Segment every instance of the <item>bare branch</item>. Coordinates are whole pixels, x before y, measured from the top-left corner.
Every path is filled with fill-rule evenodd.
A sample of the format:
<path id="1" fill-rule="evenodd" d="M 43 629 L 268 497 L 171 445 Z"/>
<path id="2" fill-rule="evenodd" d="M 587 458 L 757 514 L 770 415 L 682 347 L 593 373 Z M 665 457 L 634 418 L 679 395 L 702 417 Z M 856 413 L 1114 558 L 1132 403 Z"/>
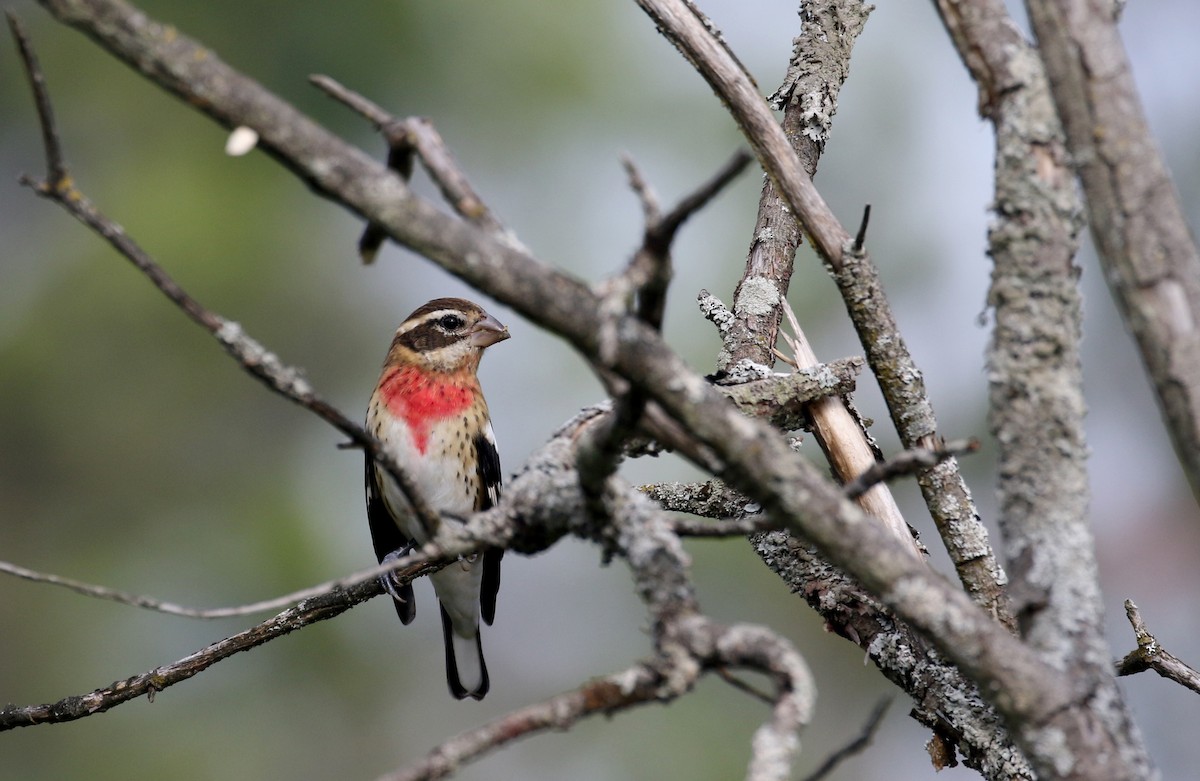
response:
<path id="1" fill-rule="evenodd" d="M 603 483 L 614 473 L 645 410 L 648 399 L 643 392 L 612 376 L 606 371 L 615 347 L 615 324 L 618 317 L 625 316 L 629 298 L 636 298 L 635 317 L 661 333 L 667 291 L 672 275 L 670 249 L 678 230 L 689 217 L 708 203 L 745 168 L 752 158 L 747 153 L 738 152 L 711 178 L 686 197 L 666 215 L 662 215 L 657 195 L 631 157 L 625 155 L 623 162 L 632 188 L 641 201 L 645 221 L 642 244 L 622 273 L 597 286 L 607 316 L 600 329 L 600 370 L 606 384 L 614 395 L 614 413 L 602 425 L 592 428 L 580 456 L 580 474 L 585 492 L 593 499 L 593 511 L 598 512 Z"/>
<path id="2" fill-rule="evenodd" d="M 593 715 L 607 715 L 639 705 L 675 699 L 660 690 L 662 676 L 647 663 L 641 663 L 622 672 L 588 682 L 577 690 L 556 696 L 548 700 L 513 711 L 489 723 L 446 741 L 428 753 L 424 759 L 398 772 L 382 776 L 378 781 L 431 781 L 452 775 L 461 765 L 473 761 L 514 741 L 539 732 L 567 730 L 580 720 Z"/>
<path id="3" fill-rule="evenodd" d="M 840 764 L 848 758 L 864 751 L 870 744 L 892 701 L 892 697 L 885 697 L 877 702 L 860 731 L 859 735 L 846 745 L 834 752 L 811 774 L 805 777 L 804 781 L 819 781 L 829 775 Z"/>
<path id="4" fill-rule="evenodd" d="M 1083 655 L 1095 669 L 1110 662 L 1100 633 L 1102 606 L 1093 598 L 1088 605 L 1077 604 L 1072 595 L 1095 593 L 1096 574 L 1087 515 L 1086 445 L 1083 424 L 1084 404 L 1079 352 L 1081 303 L 1073 257 L 1077 247 L 1079 201 L 1066 163 L 1067 156 L 1044 76 L 1032 47 L 1025 41 L 1000 0 L 945 1 L 938 3 L 943 21 L 979 89 L 981 110 L 996 128 L 995 218 L 989 231 L 989 249 L 995 267 L 988 301 L 995 311 L 995 327 L 989 350 L 989 422 L 1000 449 L 1000 517 L 1015 592 L 1025 604 L 1014 604 L 1014 612 L 1029 611 L 1037 623 L 1046 622 L 1038 642 L 1056 643 L 1056 665 L 1078 667 L 1082 651 L 1073 644 L 1090 635 L 1092 647 Z M 1073 632 L 1084 614 L 1093 632 Z M 1070 579 L 1076 586 L 1065 588 L 1063 579 Z"/>
<path id="5" fill-rule="evenodd" d="M 657 194 L 631 155 L 626 153 L 621 155 L 621 162 L 626 174 L 630 187 L 637 196 L 642 209 L 644 224 L 648 227 L 661 222 L 662 216 L 661 205 Z"/>
<path id="6" fill-rule="evenodd" d="M 361 602 L 383 593 L 377 575 L 346 590 L 336 590 L 307 600 L 254 627 L 214 643 L 175 662 L 117 682 L 87 694 L 69 697 L 55 703 L 21 707 L 9 705 L 0 710 L 0 731 L 40 724 L 67 722 L 104 712 L 123 703 L 144 695 L 151 698 L 159 691 L 189 679 L 212 665 L 238 652 L 248 650 L 313 623 L 335 617 Z"/>
<path id="7" fill-rule="evenodd" d="M 821 550 L 930 638 L 944 655 L 977 681 L 1011 723 L 1022 725 L 1020 744 L 1049 776 L 1063 756 L 1063 748 L 1084 745 L 1084 735 L 1108 734 L 1109 726 L 1091 721 L 1086 687 L 1077 689 L 1071 674 L 1052 668 L 975 606 L 968 597 L 906 551 L 902 543 L 880 529 L 811 465 L 791 452 L 783 438 L 765 424 L 741 416 L 719 393 L 664 344 L 658 332 L 627 316 L 617 326 L 618 353 L 613 370 L 646 393 L 696 446 L 688 455 L 761 503 L 764 509 Z M 114 0 L 39 0 L 60 19 L 79 28 L 142 73 L 225 125 L 249 125 L 260 134 L 260 146 L 320 192 L 384 227 L 395 240 L 423 254 L 476 287 L 559 334 L 591 360 L 598 360 L 598 330 L 603 320 L 597 296 L 583 284 L 413 195 L 398 176 L 320 127 L 180 33 Z M 568 524 L 584 522 L 582 513 L 538 515 L 538 502 L 532 500 L 522 535 L 505 542 L 516 551 L 540 544 Z M 578 476 L 541 473 L 536 496 L 544 506 L 548 481 L 568 495 Z M 480 528 L 489 530 L 494 517 L 487 513 Z"/>
<path id="8" fill-rule="evenodd" d="M 937 424 L 920 373 L 896 327 L 894 318 L 866 256 L 858 255 L 854 270 L 842 269 L 854 242 L 817 192 L 783 129 L 775 122 L 765 102 L 735 64 L 724 56 L 707 31 L 690 22 L 679 0 L 637 0 L 667 36 L 689 58 L 729 108 L 774 183 L 822 257 L 833 270 L 904 447 L 936 446 Z M 996 562 L 968 489 L 952 459 L 920 478 L 923 494 L 967 592 L 991 612 L 1002 617 L 1008 615 L 1002 592 L 1004 574 Z M 831 401 L 816 406 L 815 419 L 832 418 L 828 427 L 818 424 L 817 438 L 827 452 L 846 464 L 833 464 L 843 482 L 852 479 L 871 465 L 856 438 L 828 440 L 825 434 L 842 436 L 844 417 Z M 892 531 L 903 539 L 908 527 L 882 488 L 863 496 L 869 512 L 884 519 Z M 737 296 L 751 294 L 771 305 L 787 291 L 768 275 L 751 288 L 741 284 Z M 847 39 L 835 38 L 852 42 L 856 29 L 862 25 L 862 3 L 853 3 L 859 14 L 848 11 L 843 17 L 855 19 Z M 771 343 L 762 342 L 757 362 L 770 364 L 775 330 L 770 326 Z M 848 288 L 857 279 L 863 283 Z"/>
<path id="9" fill-rule="evenodd" d="M 1148 630 L 1137 607 L 1132 601 L 1127 599 L 1124 604 L 1128 619 L 1133 629 L 1138 647 L 1116 663 L 1117 676 L 1126 676 L 1149 670 L 1153 670 L 1163 677 L 1176 682 L 1195 692 L 1200 693 L 1200 673 L 1166 650 Z"/>
<path id="10" fill-rule="evenodd" d="M 658 220 L 647 237 L 647 243 L 659 247 L 668 247 L 681 226 L 692 216 L 705 206 L 731 183 L 736 177 L 740 175 L 754 158 L 750 153 L 744 150 L 738 150 L 710 179 L 680 201 L 673 209 Z"/>
<path id="11" fill-rule="evenodd" d="M 807 405 L 822 398 L 847 394 L 854 390 L 856 379 L 863 367 L 863 360 L 857 356 L 799 369 L 791 374 L 776 374 L 762 379 L 731 385 L 719 386 L 720 391 L 734 402 L 744 414 L 766 419 L 774 426 L 784 431 L 790 431 L 807 426 Z"/>
<path id="12" fill-rule="evenodd" d="M 1153 774 L 1151 762 L 1114 678 L 1103 630 L 1104 611 L 1089 516 L 1080 340 L 1082 315 L 1077 270 L 1072 263 L 1078 244 L 1080 206 L 1068 162 L 1069 157 L 1051 98 L 1052 79 L 999 0 L 943 0 L 937 4 L 948 31 L 979 88 L 981 113 L 995 125 L 996 161 L 994 220 L 988 236 L 994 267 L 989 299 L 996 315 L 988 359 L 989 422 L 1000 448 L 998 493 L 1016 616 L 1026 639 L 1053 667 L 1071 673 L 1099 706 L 1092 717 L 1098 724 L 1070 742 L 1073 764 L 1067 778 L 1146 778 Z M 1109 764 L 1107 756 L 1123 756 L 1120 769 Z M 1042 30 L 1038 30 L 1039 46 L 1047 45 Z"/>
<path id="13" fill-rule="evenodd" d="M 1027 0 L 1026 6 L 1075 168 L 1084 189 L 1092 234 L 1110 288 L 1126 324 L 1134 336 L 1157 395 L 1165 426 L 1195 496 L 1200 497 L 1200 375 L 1194 369 L 1200 362 L 1200 253 L 1175 187 L 1146 121 L 1130 65 L 1116 25 L 1122 3 L 1105 0 Z"/>
<path id="14" fill-rule="evenodd" d="M 858 231 L 856 234 L 851 251 L 857 254 L 864 252 L 866 235 L 869 223 L 871 208 L 870 204 L 864 205 L 863 216 Z"/>
<path id="15" fill-rule="evenodd" d="M 44 75 L 26 31 L 14 11 L 5 11 L 6 17 L 10 30 L 17 45 L 19 54 L 32 90 L 39 118 L 47 164 L 47 185 L 54 189 L 71 186 L 67 180 L 68 173 Z"/>
<path id="16" fill-rule="evenodd" d="M 437 562 L 432 560 L 427 564 L 414 565 L 411 556 L 378 565 L 366 570 L 277 597 L 237 606 L 201 609 L 188 607 L 167 601 L 82 582 L 49 573 L 39 572 L 5 561 L 0 561 L 0 572 L 29 581 L 62 587 L 81 595 L 176 616 L 199 619 L 218 619 L 242 616 L 287 608 L 308 599 L 346 589 L 388 573 L 398 573 L 397 577 L 403 578 L 408 570 L 416 565 L 416 572 L 411 578 L 442 568 Z"/>
<path id="17" fill-rule="evenodd" d="M 936 448 L 915 448 L 903 451 L 884 461 L 876 463 L 873 467 L 845 486 L 845 491 L 850 498 L 855 498 L 877 483 L 885 482 L 924 471 L 950 458 L 979 450 L 979 443 L 975 440 L 961 440 L 946 443 Z"/>
<path id="18" fill-rule="evenodd" d="M 850 54 L 864 25 L 869 7 L 857 2 L 819 2 L 806 2 L 800 6 L 801 26 L 782 86 L 770 97 L 773 107 L 783 111 L 782 130 L 809 177 L 814 176 L 837 108 L 838 97 L 849 70 Z M 782 315 L 780 302 L 787 296 L 796 251 L 802 239 L 797 220 L 770 176 L 764 179 L 753 236 L 744 273 L 733 296 L 734 323 L 717 361 L 718 369 L 728 371 L 742 360 L 770 366 Z M 760 295 L 760 289 L 776 290 L 775 302 Z"/>
<path id="19" fill-rule="evenodd" d="M 785 532 L 778 531 L 753 535 L 751 542 L 756 552 L 792 591 L 800 595 L 823 619 L 828 630 L 856 644 L 884 676 L 913 699 L 912 717 L 944 738 L 943 745 L 952 754 L 957 749 L 964 763 L 991 781 L 1033 781 L 1035 775 L 1024 755 L 1014 744 L 999 712 L 985 702 L 982 692 L 964 674 L 962 670 L 940 654 L 931 653 L 927 642 L 905 622 L 897 620 L 889 611 L 850 577 L 818 556 L 812 546 Z"/>
<path id="20" fill-rule="evenodd" d="M 407 181 L 412 175 L 412 156 L 417 156 L 447 202 L 463 218 L 517 247 L 521 244 L 487 206 L 471 184 L 437 131 L 428 119 L 417 117 L 399 120 L 373 102 L 325 75 L 312 75 L 310 82 L 369 121 L 383 133 L 389 146 L 388 167 L 397 172 Z M 365 263 L 372 263 L 387 233 L 377 224 L 368 224 L 359 242 L 359 251 Z"/>

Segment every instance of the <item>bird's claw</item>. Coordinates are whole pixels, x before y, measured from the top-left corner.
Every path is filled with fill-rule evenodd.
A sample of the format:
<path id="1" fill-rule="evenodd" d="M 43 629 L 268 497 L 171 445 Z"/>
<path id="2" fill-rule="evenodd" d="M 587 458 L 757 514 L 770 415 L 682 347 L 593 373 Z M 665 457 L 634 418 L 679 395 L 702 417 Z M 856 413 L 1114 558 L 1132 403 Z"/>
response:
<path id="1" fill-rule="evenodd" d="M 383 587 L 394 600 L 404 604 L 407 600 L 401 595 L 400 590 L 404 584 L 398 583 L 398 574 L 395 569 L 381 575 L 380 580 Z M 409 554 L 412 549 L 412 545 L 387 553 L 380 564 L 389 564 L 399 560 Z"/>

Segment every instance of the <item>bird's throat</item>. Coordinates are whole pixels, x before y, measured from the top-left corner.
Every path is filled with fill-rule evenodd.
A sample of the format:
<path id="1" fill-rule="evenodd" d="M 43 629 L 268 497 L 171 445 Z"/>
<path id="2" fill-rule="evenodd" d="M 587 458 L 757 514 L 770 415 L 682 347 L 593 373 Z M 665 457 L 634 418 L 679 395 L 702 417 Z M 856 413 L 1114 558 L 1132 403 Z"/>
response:
<path id="1" fill-rule="evenodd" d="M 413 366 L 399 366 L 386 375 L 381 382 L 381 393 L 388 410 L 407 423 L 417 450 L 424 455 L 428 447 L 431 428 L 440 421 L 458 414 L 469 408 L 475 400 L 479 385 L 475 377 L 467 372 L 452 374 L 425 371 Z"/>

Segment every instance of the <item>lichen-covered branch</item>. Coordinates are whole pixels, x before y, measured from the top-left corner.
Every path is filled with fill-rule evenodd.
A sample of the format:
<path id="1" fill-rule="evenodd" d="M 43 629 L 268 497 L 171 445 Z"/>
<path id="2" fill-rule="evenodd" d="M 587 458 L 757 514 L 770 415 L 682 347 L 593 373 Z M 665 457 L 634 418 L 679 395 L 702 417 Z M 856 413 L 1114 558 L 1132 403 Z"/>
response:
<path id="1" fill-rule="evenodd" d="M 855 0 L 806 3 L 801 13 L 804 24 L 783 86 L 772 98 L 785 109 L 782 128 L 764 125 L 770 115 L 759 96 L 751 96 L 738 70 L 711 57 L 716 53 L 697 33 L 681 30 L 667 33 L 690 59 L 699 58 L 701 71 L 724 100 L 757 151 L 770 176 L 760 200 L 758 220 L 745 273 L 735 293 L 733 315 L 726 327 L 718 367 L 730 372 L 740 360 L 770 365 L 794 253 L 800 241 L 799 220 L 810 233 L 825 230 L 828 236 L 813 235 L 814 245 L 832 270 L 904 448 L 937 448 L 940 436 L 922 376 L 904 342 L 876 272 L 859 241 L 853 241 L 815 191 L 811 181 L 836 105 L 836 96 L 848 72 L 850 52 L 871 8 Z M 1007 626 L 1013 625 L 1003 590 L 1006 579 L 955 459 L 948 459 L 921 473 L 917 482 L 965 590 Z M 871 466 L 872 454 L 854 431 L 857 424 L 834 399 L 813 406 L 814 434 L 842 482 L 849 482 Z M 884 488 L 864 495 L 864 508 L 883 519 L 902 537 L 907 527 Z M 651 14 L 664 12 L 665 3 L 641 4 L 655 7 Z"/>
<path id="2" fill-rule="evenodd" d="M 940 0 L 939 9 L 953 41 L 979 87 L 981 112 L 996 129 L 994 221 L 989 232 L 989 249 L 994 265 L 989 301 L 996 320 L 989 352 L 989 421 L 1000 451 L 998 493 L 1014 609 L 1024 637 L 1053 667 L 1070 672 L 1095 704 L 1090 717 L 1098 725 L 1070 749 L 1073 777 L 1147 777 L 1150 763 L 1114 680 L 1103 630 L 1103 605 L 1089 519 L 1080 338 L 1082 315 L 1077 270 L 1072 263 L 1078 244 L 1080 206 L 1046 76 L 1032 47 L 1025 41 L 1000 0 Z M 1115 753 L 1125 762 L 1119 774 L 1105 763 Z"/>
<path id="3" fill-rule="evenodd" d="M 1200 694 L 1200 672 L 1166 650 L 1154 635 L 1150 633 L 1136 605 L 1130 599 L 1124 602 L 1127 616 L 1135 635 L 1137 648 L 1118 661 L 1116 668 L 1118 676 L 1127 676 L 1148 670 L 1152 670 L 1164 677 Z"/>
<path id="4" fill-rule="evenodd" d="M 1196 496 L 1200 497 L 1200 360 L 1200 251 L 1189 227 L 1179 197 L 1144 116 L 1131 68 L 1116 26 L 1122 3 L 1105 0 L 1026 0 L 1026 6 L 1049 81 L 1049 89 L 1063 125 L 1074 168 L 1084 188 L 1091 232 L 1110 288 L 1125 321 L 1134 336 L 1156 394 L 1174 449 Z"/>
<path id="5" fill-rule="evenodd" d="M 229 126 L 247 125 L 259 134 L 261 146 L 319 192 L 383 227 L 392 239 L 423 254 L 476 287 L 560 335 L 597 367 L 617 374 L 642 392 L 711 456 L 703 461 L 719 476 L 760 503 L 765 511 L 818 548 L 918 630 L 964 673 L 979 682 L 981 690 L 1011 722 L 1022 724 L 1021 746 L 1047 779 L 1061 774 L 1063 756 L 1091 744 L 1086 737 L 1111 726 L 1093 719 L 1087 690 L 1080 690 L 1074 677 L 1044 663 L 1035 651 L 1025 646 L 852 503 L 818 469 L 792 452 L 783 437 L 764 423 L 746 418 L 667 346 L 656 331 L 635 317 L 621 317 L 615 326 L 615 354 L 601 356 L 598 334 L 606 319 L 599 299 L 589 287 L 412 194 L 398 175 L 341 141 L 180 33 L 115 0 L 42 0 L 43 5 L 190 105 Z M 519 490 L 515 480 L 507 495 L 521 511 L 507 519 L 499 507 L 472 521 L 470 529 L 491 544 L 504 527 L 513 531 L 503 542 L 514 550 L 542 548 L 555 527 L 586 522 L 587 513 L 564 514 L 556 498 L 579 497 L 577 474 L 549 469 Z M 1110 778 L 1128 777 L 1128 758 L 1116 757 Z M 711 53 L 727 60 L 719 43 Z M 779 131 L 768 111 L 767 124 Z"/>

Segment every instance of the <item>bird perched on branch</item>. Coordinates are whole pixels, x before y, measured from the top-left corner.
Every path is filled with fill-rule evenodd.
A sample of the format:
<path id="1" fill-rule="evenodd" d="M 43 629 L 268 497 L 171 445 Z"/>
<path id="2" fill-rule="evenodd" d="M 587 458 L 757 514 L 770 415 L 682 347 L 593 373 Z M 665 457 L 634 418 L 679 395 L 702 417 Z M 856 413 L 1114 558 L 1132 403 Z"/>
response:
<path id="1" fill-rule="evenodd" d="M 488 410 L 476 373 L 485 348 L 510 337 L 507 328 L 476 304 L 459 298 L 438 298 L 416 309 L 397 329 L 367 411 L 367 429 L 378 438 L 415 484 L 427 504 L 446 521 L 457 522 L 498 502 L 501 479 L 499 459 Z M 489 549 L 480 554 L 465 557 L 430 576 L 439 602 L 443 627 L 447 681 L 453 697 L 483 699 L 490 686 L 480 638 L 480 616 L 489 626 L 493 622 L 500 577 L 501 549 Z M 431 538 L 397 483 L 366 456 L 366 494 L 368 517 L 375 552 L 380 563 L 398 558 Z M 399 619 L 406 625 L 416 616 L 412 585 L 399 586 L 386 574 L 383 583 L 392 596 Z"/>

